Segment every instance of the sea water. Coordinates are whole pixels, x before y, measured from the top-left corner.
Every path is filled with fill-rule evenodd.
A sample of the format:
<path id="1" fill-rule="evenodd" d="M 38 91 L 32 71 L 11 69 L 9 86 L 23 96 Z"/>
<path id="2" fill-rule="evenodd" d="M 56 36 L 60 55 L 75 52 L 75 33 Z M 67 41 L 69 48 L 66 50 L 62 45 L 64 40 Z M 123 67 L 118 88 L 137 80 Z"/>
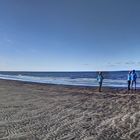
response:
<path id="1" fill-rule="evenodd" d="M 32 82 L 43 83 L 55 84 L 70 85 L 91 86 L 97 86 L 98 84 L 97 80 L 96 78 L 98 73 L 96 72 L 8 72 L 2 72 L 1 70 L 0 75 L 0 79 L 4 79 L 15 80 Z M 104 77 L 103 86 L 114 87 L 127 87 L 127 76 L 128 72 L 126 71 L 108 71 L 102 73 Z M 137 83 L 137 87 L 140 87 L 140 81 L 139 74 L 140 76 L 140 71 L 137 71 L 137 77 L 138 75 Z"/>

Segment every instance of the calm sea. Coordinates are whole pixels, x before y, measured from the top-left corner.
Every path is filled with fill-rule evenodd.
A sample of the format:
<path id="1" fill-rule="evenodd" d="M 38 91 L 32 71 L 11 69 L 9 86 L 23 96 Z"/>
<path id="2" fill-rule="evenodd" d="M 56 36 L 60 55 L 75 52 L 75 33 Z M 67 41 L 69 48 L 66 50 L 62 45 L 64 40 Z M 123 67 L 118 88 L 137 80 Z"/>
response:
<path id="1" fill-rule="evenodd" d="M 59 84 L 68 85 L 74 85 L 91 86 L 97 86 L 98 84 L 96 79 L 97 75 L 97 72 L 2 72 L 1 70 L 0 75 L 0 79 L 8 79 L 15 80 L 32 82 L 43 83 Z M 105 78 L 103 84 L 104 86 L 119 87 L 126 87 L 127 85 L 127 71 L 118 71 L 114 72 L 108 71 L 110 72 L 103 72 L 104 78 Z M 137 71 L 138 78 L 137 82 L 137 86 L 140 87 L 140 81 L 139 74 L 140 76 L 140 71 Z"/>

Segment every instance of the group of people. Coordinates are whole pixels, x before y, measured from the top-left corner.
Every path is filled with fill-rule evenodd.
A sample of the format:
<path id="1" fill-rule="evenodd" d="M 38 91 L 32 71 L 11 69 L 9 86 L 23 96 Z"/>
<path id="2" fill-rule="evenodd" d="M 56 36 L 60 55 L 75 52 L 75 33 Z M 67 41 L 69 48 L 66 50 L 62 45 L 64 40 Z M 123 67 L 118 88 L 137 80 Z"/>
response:
<path id="1" fill-rule="evenodd" d="M 130 90 L 134 88 L 136 91 L 136 87 L 137 75 L 135 71 L 136 70 L 131 70 L 133 71 L 129 71 L 127 78 L 128 84 L 128 90 Z M 98 77 L 97 75 L 97 80 L 99 84 L 99 92 L 101 92 L 102 85 L 104 77 L 103 78 L 102 72 L 99 72 Z"/>
<path id="2" fill-rule="evenodd" d="M 128 80 L 127 78 L 128 84 L 128 89 L 129 91 L 132 87 L 133 90 L 133 85 L 135 90 L 136 90 L 136 85 L 137 75 L 134 69 L 133 71 L 129 71 L 128 76 Z"/>

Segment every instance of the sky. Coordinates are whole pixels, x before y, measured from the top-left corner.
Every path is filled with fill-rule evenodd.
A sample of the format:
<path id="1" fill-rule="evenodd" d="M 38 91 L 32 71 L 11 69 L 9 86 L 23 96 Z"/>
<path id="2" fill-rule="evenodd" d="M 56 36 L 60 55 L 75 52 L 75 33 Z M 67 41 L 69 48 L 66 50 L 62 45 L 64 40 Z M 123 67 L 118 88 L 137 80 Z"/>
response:
<path id="1" fill-rule="evenodd" d="M 0 70 L 3 71 L 78 71 L 117 70 L 121 70 L 140 69 L 140 0 L 0 0 Z"/>

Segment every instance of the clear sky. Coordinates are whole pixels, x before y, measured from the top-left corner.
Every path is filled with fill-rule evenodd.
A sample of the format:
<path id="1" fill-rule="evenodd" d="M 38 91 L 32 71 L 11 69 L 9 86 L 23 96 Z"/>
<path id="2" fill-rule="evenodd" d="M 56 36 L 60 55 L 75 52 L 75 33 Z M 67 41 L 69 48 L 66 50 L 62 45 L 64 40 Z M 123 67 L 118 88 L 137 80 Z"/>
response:
<path id="1" fill-rule="evenodd" d="M 47 71 L 85 71 L 108 70 L 117 70 L 140 69 L 140 0 L 0 0 L 0 70 Z"/>

